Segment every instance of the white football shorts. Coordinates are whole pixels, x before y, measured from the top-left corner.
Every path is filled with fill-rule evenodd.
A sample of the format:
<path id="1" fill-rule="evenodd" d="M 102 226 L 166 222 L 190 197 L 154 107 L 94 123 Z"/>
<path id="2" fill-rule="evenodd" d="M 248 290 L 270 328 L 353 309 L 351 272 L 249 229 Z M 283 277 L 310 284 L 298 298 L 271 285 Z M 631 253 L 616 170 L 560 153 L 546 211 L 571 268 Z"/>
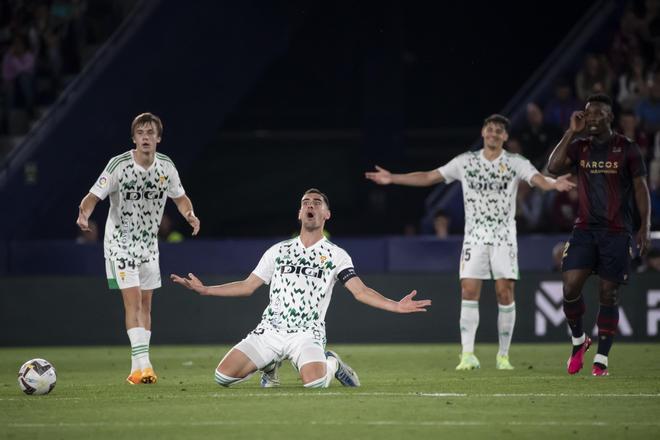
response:
<path id="1" fill-rule="evenodd" d="M 257 367 L 261 369 L 275 361 L 289 359 L 299 371 L 306 363 L 326 361 L 325 350 L 325 337 L 317 330 L 302 331 L 297 333 L 281 333 L 269 328 L 258 327 L 234 347 L 248 356 Z"/>
<path id="2" fill-rule="evenodd" d="M 517 245 L 464 245 L 461 253 L 460 264 L 460 279 L 508 279 L 519 280 L 519 272 L 517 256 Z"/>
<path id="3" fill-rule="evenodd" d="M 116 259 L 106 259 L 105 262 L 108 285 L 110 289 L 123 289 L 133 287 L 138 287 L 142 290 L 153 290 L 161 287 L 161 277 L 158 259 L 144 263 L 138 263 L 134 261 L 122 258 Z"/>

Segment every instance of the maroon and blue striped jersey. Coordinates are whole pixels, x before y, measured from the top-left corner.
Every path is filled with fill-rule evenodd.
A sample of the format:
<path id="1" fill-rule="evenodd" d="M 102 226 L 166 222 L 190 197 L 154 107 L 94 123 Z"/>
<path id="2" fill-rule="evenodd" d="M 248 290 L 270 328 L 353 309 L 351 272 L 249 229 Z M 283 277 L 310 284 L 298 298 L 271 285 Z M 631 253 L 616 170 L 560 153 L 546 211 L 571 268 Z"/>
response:
<path id="1" fill-rule="evenodd" d="M 608 142 L 600 144 L 589 137 L 575 140 L 568 146 L 568 156 L 573 164 L 573 173 L 577 175 L 578 203 L 578 216 L 573 227 L 580 229 L 605 230 L 615 232 L 632 232 L 634 227 L 634 187 L 633 180 L 637 177 L 646 175 L 646 167 L 638 146 L 631 140 L 615 132 Z"/>

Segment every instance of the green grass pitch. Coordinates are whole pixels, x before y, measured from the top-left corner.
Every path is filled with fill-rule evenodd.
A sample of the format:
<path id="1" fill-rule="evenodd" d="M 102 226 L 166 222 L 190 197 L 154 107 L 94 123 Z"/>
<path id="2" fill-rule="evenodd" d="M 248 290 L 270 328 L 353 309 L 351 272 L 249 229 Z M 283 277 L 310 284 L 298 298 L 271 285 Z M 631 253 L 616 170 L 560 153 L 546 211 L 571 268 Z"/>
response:
<path id="1" fill-rule="evenodd" d="M 363 386 L 356 389 L 343 388 L 337 381 L 327 390 L 305 390 L 288 362 L 282 368 L 282 386 L 277 389 L 260 389 L 257 377 L 228 390 L 213 382 L 213 370 L 228 346 L 153 346 L 150 354 L 160 380 L 157 384 L 132 386 L 124 382 L 130 364 L 128 347 L 74 347 L 0 348 L 0 439 L 181 439 L 185 438 L 246 439 L 427 439 L 604 438 L 660 438 L 660 344 L 615 344 L 610 356 L 611 377 L 590 377 L 590 364 L 573 378 L 565 373 L 568 344 L 514 344 L 511 355 L 515 371 L 496 371 L 494 365 L 496 346 L 483 344 L 476 346 L 483 367 L 478 371 L 454 372 L 458 359 L 459 345 L 395 345 L 331 345 L 359 374 Z M 58 384 L 48 396 L 25 396 L 19 389 L 15 378 L 20 364 L 34 356 L 50 360 L 58 371 Z M 587 362 L 594 356 L 590 350 Z"/>

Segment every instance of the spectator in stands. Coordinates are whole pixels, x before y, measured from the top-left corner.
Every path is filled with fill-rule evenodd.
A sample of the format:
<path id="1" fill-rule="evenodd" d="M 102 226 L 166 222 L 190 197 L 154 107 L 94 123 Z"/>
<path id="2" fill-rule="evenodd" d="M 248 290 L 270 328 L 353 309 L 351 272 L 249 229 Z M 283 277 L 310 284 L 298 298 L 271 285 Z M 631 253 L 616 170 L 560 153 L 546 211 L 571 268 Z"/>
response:
<path id="1" fill-rule="evenodd" d="M 5 54 L 2 61 L 2 73 L 3 87 L 5 91 L 7 99 L 6 110 L 19 107 L 19 103 L 27 112 L 30 117 L 34 112 L 34 72 L 35 60 L 34 55 L 28 46 L 24 36 L 20 35 L 13 38 L 11 45 Z"/>
<path id="2" fill-rule="evenodd" d="M 618 79 L 618 86 L 617 101 L 621 106 L 623 110 L 634 110 L 641 99 L 648 95 L 647 78 L 644 59 L 639 54 L 632 59 L 630 64 L 626 66 L 623 72 Z"/>
<path id="3" fill-rule="evenodd" d="M 507 142 L 505 147 L 509 152 L 517 154 L 523 155 L 523 148 L 521 143 L 519 139 L 515 137 L 511 137 Z"/>
<path id="4" fill-rule="evenodd" d="M 620 22 L 619 28 L 612 39 L 612 43 L 610 47 L 610 65 L 615 73 L 623 72 L 626 67 L 632 63 L 633 57 L 641 55 L 641 44 L 639 35 L 640 25 L 640 21 L 637 17 L 632 9 L 628 8 L 623 12 Z"/>
<path id="5" fill-rule="evenodd" d="M 660 35 L 660 2 L 657 0 L 647 0 L 643 2 L 644 4 L 644 11 L 643 16 L 639 23 L 639 34 L 644 45 L 650 46 L 658 42 Z"/>
<path id="6" fill-rule="evenodd" d="M 436 238 L 445 239 L 449 236 L 449 230 L 451 222 L 451 218 L 448 213 L 442 210 L 439 210 L 435 213 L 433 223 Z"/>
<path id="7" fill-rule="evenodd" d="M 653 73 L 649 89 L 649 93 L 647 97 L 641 99 L 635 110 L 637 116 L 642 130 L 644 130 L 647 134 L 652 135 L 660 129 L 660 71 Z"/>
<path id="8" fill-rule="evenodd" d="M 547 103 L 544 109 L 544 118 L 546 123 L 559 127 L 561 129 L 566 129 L 569 125 L 571 115 L 574 111 L 578 111 L 582 109 L 582 103 L 577 99 L 573 95 L 570 84 L 565 79 L 560 79 L 555 86 L 554 97 Z"/>
<path id="9" fill-rule="evenodd" d="M 60 28 L 54 24 L 51 15 L 49 6 L 46 4 L 40 4 L 35 9 L 33 18 L 30 27 L 30 32 L 31 40 L 36 56 L 37 69 L 38 75 L 46 80 L 49 84 L 49 88 L 46 94 L 54 94 L 56 89 L 60 88 L 63 62 L 61 52 L 61 43 Z"/>
<path id="10" fill-rule="evenodd" d="M 645 132 L 640 129 L 639 130 L 637 117 L 633 111 L 625 110 L 619 115 L 618 128 L 621 134 L 634 141 L 639 146 L 642 156 L 647 163 L 650 158 L 649 145 L 649 139 Z"/>
<path id="11" fill-rule="evenodd" d="M 561 132 L 559 128 L 551 123 L 545 122 L 543 112 L 539 106 L 533 102 L 529 102 L 526 108 L 526 120 L 515 135 L 520 141 L 523 147 L 525 157 L 530 160 L 535 167 L 542 169 L 551 150 L 556 144 L 561 137 Z"/>
<path id="12" fill-rule="evenodd" d="M 582 69 L 576 74 L 576 93 L 578 98 L 583 102 L 590 95 L 598 93 L 609 93 L 611 88 L 611 77 L 605 59 L 601 56 L 594 54 L 587 54 Z"/>

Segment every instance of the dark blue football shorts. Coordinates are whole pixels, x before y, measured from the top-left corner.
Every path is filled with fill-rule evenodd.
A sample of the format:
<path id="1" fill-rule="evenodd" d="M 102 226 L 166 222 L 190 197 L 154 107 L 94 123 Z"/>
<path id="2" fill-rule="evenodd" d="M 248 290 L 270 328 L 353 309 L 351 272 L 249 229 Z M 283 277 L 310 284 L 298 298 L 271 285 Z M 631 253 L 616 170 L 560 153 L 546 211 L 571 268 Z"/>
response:
<path id="1" fill-rule="evenodd" d="M 596 231 L 592 230 L 574 229 L 572 234 L 564 250 L 562 261 L 562 272 L 577 269 L 591 269 L 593 273 L 598 274 L 600 278 L 626 285 L 629 277 L 632 255 L 632 238 L 628 232 Z"/>

